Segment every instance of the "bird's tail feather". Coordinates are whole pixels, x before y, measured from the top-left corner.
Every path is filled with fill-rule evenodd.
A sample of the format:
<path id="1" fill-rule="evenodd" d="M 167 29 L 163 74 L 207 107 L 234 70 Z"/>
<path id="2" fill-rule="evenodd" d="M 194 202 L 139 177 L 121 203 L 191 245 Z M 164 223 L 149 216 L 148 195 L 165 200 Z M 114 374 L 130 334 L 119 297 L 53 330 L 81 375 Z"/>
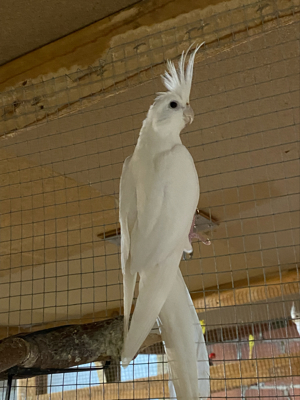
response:
<path id="1" fill-rule="evenodd" d="M 170 256 L 163 266 L 158 265 L 146 271 L 140 272 L 139 293 L 128 333 L 125 338 L 122 354 L 122 364 L 124 368 L 130 363 L 153 327 L 158 316 L 175 280 L 181 256 L 181 252 L 177 252 Z"/>
<path id="2" fill-rule="evenodd" d="M 168 362 L 170 378 L 169 382 L 170 398 L 177 396 L 177 400 L 191 400 L 206 399 L 210 394 L 209 371 L 209 364 L 207 351 L 200 323 L 192 301 L 180 271 L 180 269 L 177 274 L 176 279 L 162 308 L 158 320 L 162 337 L 165 347 Z"/>
<path id="3" fill-rule="evenodd" d="M 127 263 L 126 267 L 125 272 L 123 275 L 123 279 L 124 301 L 124 340 L 127 336 L 128 332 L 128 328 L 130 315 L 135 287 L 137 274 L 136 273 L 132 275 L 129 268 L 131 267 Z"/>

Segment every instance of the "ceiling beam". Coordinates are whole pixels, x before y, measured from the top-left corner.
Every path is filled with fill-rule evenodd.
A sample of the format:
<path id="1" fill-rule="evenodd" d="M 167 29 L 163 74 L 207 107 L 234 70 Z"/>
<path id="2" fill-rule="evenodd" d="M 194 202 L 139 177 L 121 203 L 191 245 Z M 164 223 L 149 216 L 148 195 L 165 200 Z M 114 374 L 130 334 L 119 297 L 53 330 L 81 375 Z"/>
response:
<path id="1" fill-rule="evenodd" d="M 173 0 L 145 0 L 128 8 L 12 61 L 0 67 L 0 136 L 73 113 L 84 108 L 97 103 L 103 98 L 126 90 L 130 87 L 151 81 L 165 70 L 164 63 L 166 59 L 174 59 L 194 41 L 198 43 L 205 41 L 205 45 L 197 56 L 199 62 L 238 45 L 258 35 L 278 28 L 278 17 L 282 26 L 296 22 L 299 16 L 288 0 L 281 0 L 277 13 L 270 4 L 264 11 L 268 17 L 258 16 L 259 10 L 252 6 L 248 0 L 231 0 L 225 3 L 218 0 L 203 0 L 200 5 L 198 0 L 183 1 Z M 217 18 L 220 13 L 223 18 Z"/>
<path id="2" fill-rule="evenodd" d="M 265 303 L 272 299 L 279 298 L 290 295 L 299 294 L 300 283 L 298 270 L 296 268 L 288 271 L 284 271 L 280 274 L 272 274 L 265 279 L 262 277 L 251 278 L 249 282 L 246 280 L 235 281 L 234 288 L 230 288 L 230 284 L 219 285 L 219 288 L 215 287 L 208 288 L 194 292 L 191 295 L 195 307 L 198 312 L 208 312 L 221 307 L 258 303 L 261 302 Z M 0 339 L 23 332 L 33 332 L 44 329 L 61 326 L 68 324 L 80 324 L 98 321 L 116 317 L 122 312 L 120 308 L 113 308 L 107 310 L 99 311 L 92 314 L 88 314 L 84 315 L 80 318 L 58 321 L 28 327 L 6 326 L 0 326 Z"/>
<path id="3" fill-rule="evenodd" d="M 243 360 L 230 363 L 230 362 L 221 363 L 215 366 L 211 367 L 211 392 L 220 392 L 237 388 L 244 386 L 249 386 L 261 382 L 273 380 L 277 378 L 299 376 L 300 370 L 300 352 L 296 353 L 284 354 L 273 358 L 259 358 L 247 360 Z"/>
<path id="4" fill-rule="evenodd" d="M 112 40 L 118 36 L 141 27 L 152 26 L 186 13 L 190 12 L 201 7 L 198 0 L 181 1 L 175 0 L 145 0 L 90 25 L 58 40 L 42 47 L 10 62 L 0 67 L 0 91 L 2 91 L 43 75 L 52 75 L 58 72 L 66 72 L 75 71 L 79 68 L 84 69 L 93 64 L 110 48 Z M 209 0 L 210 5 L 217 4 L 221 0 Z M 209 5 L 205 1 L 204 6 Z"/>
<path id="5" fill-rule="evenodd" d="M 256 303 L 262 302 L 266 303 L 268 300 L 276 298 L 281 298 L 288 295 L 299 294 L 300 290 L 300 277 L 297 269 L 291 269 L 293 270 L 284 271 L 264 277 L 260 276 L 234 282 L 234 287 L 232 287 L 232 283 L 227 283 L 216 287 L 212 287 L 192 293 L 191 295 L 194 305 L 198 312 L 202 312 L 217 308 L 240 305 Z"/>

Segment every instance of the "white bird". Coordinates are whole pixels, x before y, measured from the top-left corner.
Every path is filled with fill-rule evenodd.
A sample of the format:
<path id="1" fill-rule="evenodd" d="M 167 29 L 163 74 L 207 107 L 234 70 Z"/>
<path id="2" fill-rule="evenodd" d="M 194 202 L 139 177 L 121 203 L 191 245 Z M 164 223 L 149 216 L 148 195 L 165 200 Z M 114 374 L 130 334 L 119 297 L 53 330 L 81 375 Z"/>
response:
<path id="1" fill-rule="evenodd" d="M 168 70 L 163 77 L 163 82 L 168 91 L 158 94 L 143 123 L 134 153 L 125 160 L 120 183 L 121 264 L 123 275 L 124 305 L 124 345 L 122 353 L 122 364 L 125 368 L 136 354 L 157 320 L 165 347 L 169 368 L 170 384 L 170 396 L 182 400 L 206 399 L 210 394 L 209 377 L 209 362 L 201 326 L 191 298 L 180 271 L 179 266 L 183 251 L 191 253 L 192 247 L 189 237 L 190 230 L 199 199 L 199 185 L 197 172 L 192 157 L 181 141 L 180 134 L 185 125 L 193 122 L 194 114 L 189 102 L 195 56 L 200 46 L 190 55 L 186 70 L 185 65 L 187 52 L 182 54 L 177 71 L 173 63 L 168 60 Z M 139 273 L 139 292 L 132 318 L 129 331 L 128 327 L 137 275 Z"/>
<path id="2" fill-rule="evenodd" d="M 299 336 L 300 334 L 300 312 L 296 311 L 296 309 L 294 303 L 293 304 L 291 310 L 291 317 L 296 326 Z"/>

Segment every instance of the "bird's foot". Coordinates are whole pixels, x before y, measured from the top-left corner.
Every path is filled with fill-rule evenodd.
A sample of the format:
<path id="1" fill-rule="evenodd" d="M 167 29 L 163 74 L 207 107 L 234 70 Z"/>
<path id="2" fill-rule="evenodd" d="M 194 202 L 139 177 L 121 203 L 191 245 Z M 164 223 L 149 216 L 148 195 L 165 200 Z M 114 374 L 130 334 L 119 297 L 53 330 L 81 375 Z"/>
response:
<path id="1" fill-rule="evenodd" d="M 210 239 L 197 232 L 194 231 L 195 227 L 194 220 L 195 222 L 194 218 L 193 221 L 191 229 L 189 235 L 189 240 L 191 244 L 192 240 L 192 239 L 196 239 L 200 241 L 204 244 L 206 245 L 210 245 L 211 243 Z"/>
<path id="2" fill-rule="evenodd" d="M 183 254 L 183 259 L 184 261 L 188 261 L 192 259 L 193 257 L 193 251 L 189 252 L 184 251 Z"/>

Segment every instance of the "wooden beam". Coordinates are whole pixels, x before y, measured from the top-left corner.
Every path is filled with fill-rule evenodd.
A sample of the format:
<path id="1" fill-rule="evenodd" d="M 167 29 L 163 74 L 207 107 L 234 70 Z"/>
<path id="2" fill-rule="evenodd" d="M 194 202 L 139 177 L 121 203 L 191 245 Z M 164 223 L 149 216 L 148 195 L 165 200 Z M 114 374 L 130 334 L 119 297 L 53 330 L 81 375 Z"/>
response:
<path id="1" fill-rule="evenodd" d="M 0 67 L 0 92 L 20 84 L 32 79 L 35 79 L 41 75 L 46 76 L 50 74 L 52 76 L 59 71 L 68 73 L 74 72 L 79 68 L 84 69 L 91 65 L 101 57 L 109 49 L 114 38 L 141 27 L 148 27 L 176 17 L 199 8 L 199 0 L 182 1 L 174 0 L 148 0 L 138 3 L 113 15 L 92 24 L 84 28 L 10 62 Z M 209 0 L 210 5 L 217 4 L 221 0 Z M 207 6 L 209 2 L 205 1 L 202 6 Z"/>
<path id="2" fill-rule="evenodd" d="M 213 287 L 192 293 L 191 295 L 194 305 L 198 312 L 208 311 L 209 309 L 262 302 L 266 303 L 268 300 L 294 294 L 300 294 L 300 278 L 297 269 L 287 271 L 283 271 L 279 276 L 279 273 L 273 274 L 265 278 L 261 276 L 247 279 L 234 282 L 234 289 L 231 283 L 227 283 L 219 286 L 220 287 Z"/>
<path id="3" fill-rule="evenodd" d="M 245 360 L 234 362 L 227 362 L 211 367 L 211 392 L 221 392 L 225 390 L 229 390 L 246 386 L 283 377 L 297 377 L 300 373 L 300 352 L 297 353 L 285 354 L 272 358 Z"/>
<path id="4" fill-rule="evenodd" d="M 248 0 L 230 0 L 230 4 L 214 0 L 205 0 L 200 4 L 198 0 L 183 1 L 173 0 L 145 0 L 126 9 L 10 62 L 0 67 L 0 101 L 2 109 L 0 113 L 0 136 L 72 113 L 90 105 L 98 103 L 104 96 L 110 96 L 125 90 L 132 86 L 148 82 L 163 72 L 165 60 L 174 58 L 193 41 L 205 41 L 205 52 L 201 50 L 197 56 L 198 60 L 203 60 L 237 45 L 255 35 L 278 29 L 278 18 L 281 18 L 281 27 L 296 21 L 300 14 L 291 7 L 288 0 L 281 0 L 276 13 L 270 5 L 268 18 L 257 18 L 256 7 L 251 7 Z M 217 23 L 218 29 L 214 28 L 216 23 L 215 19 L 217 14 L 222 14 Z"/>
<path id="5" fill-rule="evenodd" d="M 233 18 L 235 23 L 242 22 L 237 19 L 243 17 L 241 12 L 235 12 L 237 7 L 243 3 L 231 1 L 231 6 L 224 5 L 222 0 L 205 0 L 201 2 L 197 0 L 182 1 L 174 0 L 144 0 L 75 32 L 5 64 L 0 67 L 0 92 L 22 84 L 26 85 L 29 80 L 33 80 L 42 75 L 49 78 L 57 74 L 75 72 L 79 68 L 84 69 L 93 64 L 110 49 L 112 43 L 116 37 L 118 41 L 128 33 L 128 40 L 132 39 L 132 31 L 143 28 L 149 29 L 182 15 L 201 9 L 212 8 L 220 3 L 218 11 L 223 12 L 230 9 L 229 18 Z M 257 17 L 257 12 L 254 7 L 248 7 L 247 28 L 252 28 L 258 24 L 262 25 L 262 21 L 258 18 L 254 25 L 251 17 Z M 281 12 L 277 14 L 277 19 L 289 15 L 290 6 L 288 0 L 283 0 L 277 5 Z M 264 25 L 272 20 L 271 14 L 264 21 Z M 249 6 L 246 0 L 243 5 Z M 223 13 L 222 20 L 227 17 Z M 194 20 L 190 14 L 191 22 Z M 224 23 L 220 19 L 219 24 Z"/>
<path id="6" fill-rule="evenodd" d="M 211 310 L 222 307 L 263 302 L 265 303 L 272 299 L 279 298 L 294 294 L 299 294 L 300 290 L 299 274 L 297 269 L 282 272 L 280 276 L 277 274 L 273 274 L 266 278 L 260 277 L 251 278 L 250 283 L 246 280 L 242 280 L 234 282 L 234 288 L 230 288 L 230 284 L 223 284 L 218 287 L 211 287 L 191 293 L 192 300 L 197 311 L 202 312 Z M 99 311 L 92 314 L 87 314 L 77 319 L 64 320 L 28 327 L 0 326 L 0 339 L 23 332 L 33 332 L 43 329 L 61 326 L 68 324 L 80 324 L 104 320 L 118 316 L 122 310 L 119 308 L 113 308 L 107 310 Z"/>

